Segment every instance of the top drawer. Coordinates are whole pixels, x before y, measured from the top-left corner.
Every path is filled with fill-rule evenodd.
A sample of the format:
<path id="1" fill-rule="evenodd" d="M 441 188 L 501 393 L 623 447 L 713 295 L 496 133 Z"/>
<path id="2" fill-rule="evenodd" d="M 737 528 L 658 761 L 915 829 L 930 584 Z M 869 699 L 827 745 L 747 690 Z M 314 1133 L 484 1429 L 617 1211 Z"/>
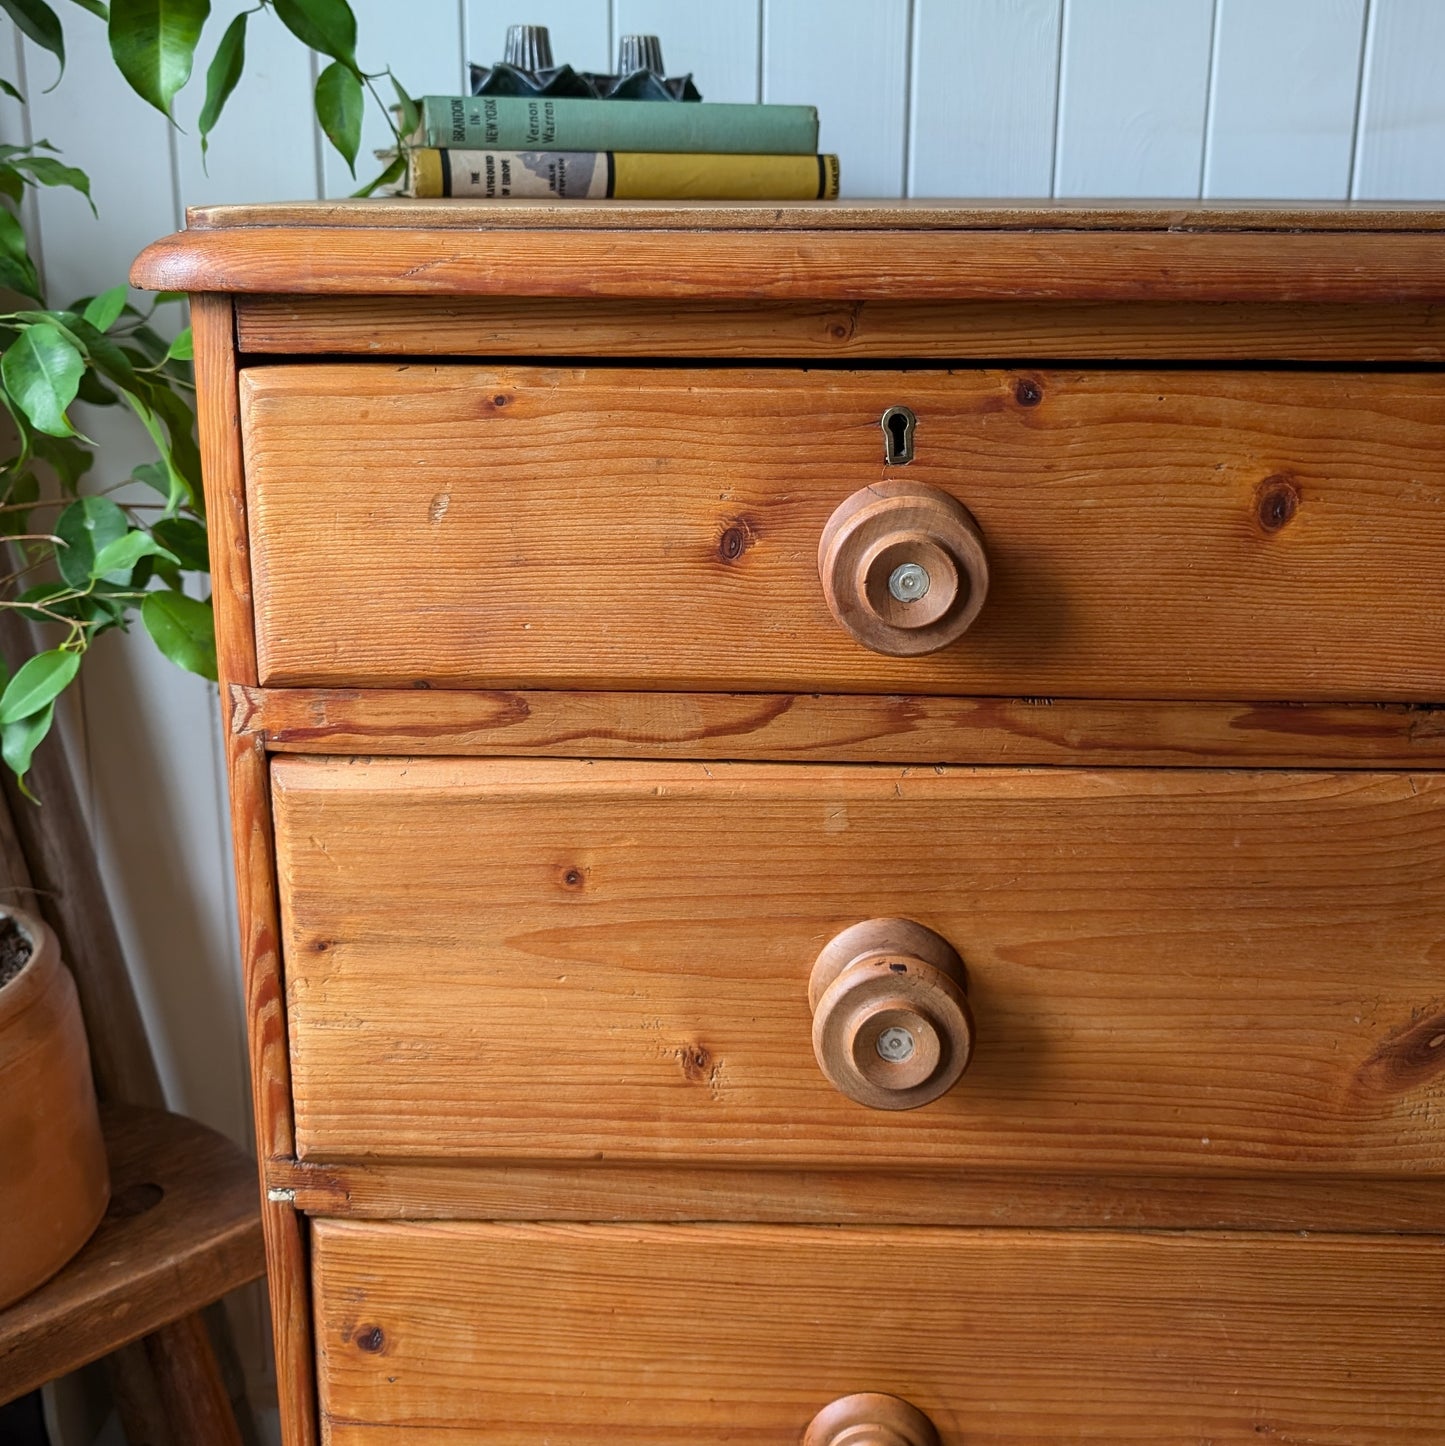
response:
<path id="1" fill-rule="evenodd" d="M 1435 373 L 1056 370 L 879 371 L 484 367 L 374 364 L 253 367 L 241 380 L 260 682 L 277 685 L 733 689 L 1194 698 L 1419 701 L 1445 696 L 1445 379 Z M 927 484 L 961 501 L 980 527 L 990 569 L 986 602 L 960 640 L 925 656 L 891 657 L 862 646 L 832 618 L 818 576 L 818 540 L 835 508 L 857 490 L 888 480 Z M 911 463 L 886 465 L 882 413 L 900 405 L 916 414 Z"/>

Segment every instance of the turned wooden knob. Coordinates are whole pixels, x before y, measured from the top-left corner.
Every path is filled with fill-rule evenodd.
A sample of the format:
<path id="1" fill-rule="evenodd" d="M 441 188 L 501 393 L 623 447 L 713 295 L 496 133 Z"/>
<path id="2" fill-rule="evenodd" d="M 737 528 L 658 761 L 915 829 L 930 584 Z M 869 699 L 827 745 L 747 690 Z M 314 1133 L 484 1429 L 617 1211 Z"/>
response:
<path id="1" fill-rule="evenodd" d="M 956 1082 L 968 1064 L 974 1041 L 974 1024 L 966 996 L 964 963 L 950 944 L 937 933 L 910 919 L 871 919 L 844 930 L 827 944 L 813 966 L 809 987 L 815 1055 L 824 1073 L 843 1094 L 868 1107 L 897 1110 L 914 1108 L 938 1098 Z"/>
<path id="2" fill-rule="evenodd" d="M 897 1397 L 878 1393 L 860 1393 L 835 1400 L 816 1415 L 805 1433 L 802 1446 L 940 1446 L 939 1435 L 927 1416 L 909 1403 Z"/>
<path id="3" fill-rule="evenodd" d="M 969 512 L 948 493 L 926 484 L 894 481 L 876 484 L 854 493 L 836 509 L 823 529 L 819 547 L 819 573 L 827 603 L 839 623 L 860 642 L 873 651 L 894 656 L 916 656 L 942 648 L 962 635 L 977 617 L 987 594 L 989 570 L 981 532 Z"/>

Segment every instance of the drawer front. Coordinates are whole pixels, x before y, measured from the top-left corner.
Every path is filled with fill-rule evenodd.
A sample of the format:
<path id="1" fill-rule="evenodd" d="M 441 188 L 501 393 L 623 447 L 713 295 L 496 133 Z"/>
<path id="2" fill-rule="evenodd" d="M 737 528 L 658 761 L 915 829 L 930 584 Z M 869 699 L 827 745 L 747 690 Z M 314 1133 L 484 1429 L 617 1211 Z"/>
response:
<path id="1" fill-rule="evenodd" d="M 260 680 L 276 684 L 818 690 L 1066 696 L 1430 701 L 1445 695 L 1445 592 L 1438 581 L 1445 534 L 1445 383 L 1439 375 L 1174 371 L 886 372 L 353 365 L 253 367 L 241 377 Z M 942 489 L 967 507 L 981 530 L 989 571 L 986 601 L 963 637 L 926 656 L 894 657 L 863 646 L 833 620 L 819 581 L 818 544 L 826 522 L 846 498 L 885 479 Z M 899 404 L 917 414 L 912 463 L 885 467 L 882 413 Z"/>
<path id="2" fill-rule="evenodd" d="M 1445 780 L 1431 775 L 1107 771 L 281 758 L 272 764 L 298 1151 L 311 1158 L 626 1161 L 945 1170 L 1445 1174 L 1439 1108 L 1445 1100 Z M 969 1070 L 941 1099 L 903 1112 L 860 1105 L 829 1082 L 815 1057 L 809 976 L 824 944 L 859 921 L 902 917 L 927 926 L 961 954 L 975 1042 Z"/>
<path id="3" fill-rule="evenodd" d="M 313 1258 L 324 1438 L 332 1446 L 400 1446 L 420 1433 L 451 1446 L 678 1446 L 733 1442 L 796 1446 L 814 1414 L 839 1396 L 878 1391 L 906 1399 L 931 1418 L 944 1446 L 1099 1442 L 1178 1446 L 1307 1441 L 1316 1446 L 1418 1445 L 1436 1439 L 1445 1403 L 1439 1344 L 1445 1327 L 1445 1242 L 1432 1237 L 1349 1240 L 1338 1237 L 1145 1235 L 766 1227 L 401 1224 L 316 1221 Z"/>

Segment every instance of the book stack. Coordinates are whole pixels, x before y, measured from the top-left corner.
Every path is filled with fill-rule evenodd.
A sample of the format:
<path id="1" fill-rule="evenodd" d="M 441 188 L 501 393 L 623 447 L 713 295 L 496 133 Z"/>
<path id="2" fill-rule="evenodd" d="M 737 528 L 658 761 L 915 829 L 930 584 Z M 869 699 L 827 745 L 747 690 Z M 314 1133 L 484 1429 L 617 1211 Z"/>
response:
<path id="1" fill-rule="evenodd" d="M 838 156 L 817 154 L 818 116 L 814 106 L 586 99 L 537 95 L 424 96 L 419 105 L 420 121 L 408 141 L 407 194 L 415 197 L 692 199 L 707 200 L 798 200 L 836 197 L 839 183 Z"/>

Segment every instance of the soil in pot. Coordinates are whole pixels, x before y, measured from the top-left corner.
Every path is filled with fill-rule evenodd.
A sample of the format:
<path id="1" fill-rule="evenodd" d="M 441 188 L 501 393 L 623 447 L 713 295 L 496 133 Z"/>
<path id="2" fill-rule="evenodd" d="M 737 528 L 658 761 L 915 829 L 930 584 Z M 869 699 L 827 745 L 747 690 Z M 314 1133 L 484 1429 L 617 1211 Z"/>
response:
<path id="1" fill-rule="evenodd" d="M 30 940 L 22 931 L 12 916 L 4 915 L 0 917 L 0 989 L 17 976 L 32 956 L 33 948 Z"/>
<path id="2" fill-rule="evenodd" d="M 108 1201 L 109 1181 L 85 1035 L 74 981 L 61 962 L 56 936 L 36 917 L 7 908 L 0 912 L 0 1308 L 37 1287 L 62 1267 L 84 1243 L 99 1222 Z"/>

